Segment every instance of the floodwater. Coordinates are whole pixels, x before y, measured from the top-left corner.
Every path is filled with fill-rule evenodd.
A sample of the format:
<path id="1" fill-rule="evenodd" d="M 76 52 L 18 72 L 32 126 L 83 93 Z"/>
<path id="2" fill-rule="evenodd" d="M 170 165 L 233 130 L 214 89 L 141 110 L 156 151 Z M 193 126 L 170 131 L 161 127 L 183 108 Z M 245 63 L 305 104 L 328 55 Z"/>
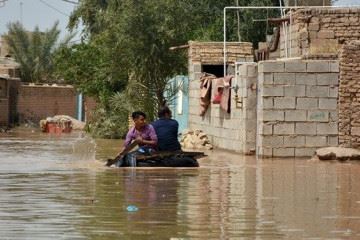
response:
<path id="1" fill-rule="evenodd" d="M 14 133 L 4 133 L 0 135 L 0 239 L 173 239 L 360 239 L 360 164 L 353 162 L 342 163 L 309 161 L 305 159 L 266 159 L 262 160 L 219 150 L 206 152 L 209 156 L 200 161 L 201 168 L 195 169 L 126 169 L 104 168 L 102 160 L 114 156 L 121 142 L 113 140 L 100 140 L 96 142 L 82 133 L 77 133 L 58 135 L 49 135 L 25 129 Z"/>

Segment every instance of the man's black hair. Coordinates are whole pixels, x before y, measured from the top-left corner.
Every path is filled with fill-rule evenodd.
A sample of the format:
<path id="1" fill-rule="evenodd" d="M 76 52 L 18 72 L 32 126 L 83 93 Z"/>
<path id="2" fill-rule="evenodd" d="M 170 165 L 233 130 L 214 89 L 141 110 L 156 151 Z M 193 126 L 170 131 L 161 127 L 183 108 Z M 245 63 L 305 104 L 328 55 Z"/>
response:
<path id="1" fill-rule="evenodd" d="M 132 119 L 134 120 L 140 117 L 141 116 L 143 116 L 146 120 L 146 114 L 144 112 L 140 111 L 134 111 L 132 114 Z"/>
<path id="2" fill-rule="evenodd" d="M 171 110 L 166 106 L 164 106 L 160 108 L 158 112 L 158 117 L 160 118 L 164 118 L 166 114 L 171 115 Z"/>

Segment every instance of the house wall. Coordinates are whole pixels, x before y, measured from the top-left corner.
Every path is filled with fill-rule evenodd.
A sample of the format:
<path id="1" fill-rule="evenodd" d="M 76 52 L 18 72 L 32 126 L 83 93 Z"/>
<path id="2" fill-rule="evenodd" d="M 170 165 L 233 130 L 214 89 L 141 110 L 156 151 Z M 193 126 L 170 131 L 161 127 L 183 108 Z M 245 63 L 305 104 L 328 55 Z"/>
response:
<path id="1" fill-rule="evenodd" d="M 71 86 L 58 86 L 36 85 L 23 85 L 19 88 L 18 103 L 18 113 L 20 122 L 26 121 L 28 120 L 37 123 L 38 121 L 47 117 L 61 114 L 62 115 L 68 115 L 72 117 L 76 118 L 76 93 L 75 89 Z"/>
<path id="2" fill-rule="evenodd" d="M 338 93 L 339 64 L 338 61 L 321 60 L 311 61 L 298 60 L 296 61 L 267 61 L 259 63 L 259 81 L 257 119 L 258 123 L 257 150 L 258 154 L 262 156 L 277 157 L 302 157 L 313 155 L 317 148 L 338 145 L 338 107 L 337 103 Z"/>
<path id="3" fill-rule="evenodd" d="M 281 30 L 280 45 L 281 57 L 286 57 L 285 44 L 288 46 L 288 57 L 292 57 L 307 56 L 311 58 L 323 58 L 325 57 L 335 59 L 337 58 L 337 54 L 342 45 L 352 40 L 360 40 L 360 8 L 337 8 L 335 9 L 300 9 L 291 14 L 292 22 L 291 26 L 288 26 L 287 39 L 288 39 L 287 43 L 285 40 L 283 28 Z"/>
<path id="4" fill-rule="evenodd" d="M 7 126 L 16 122 L 16 111 L 17 97 L 18 89 L 20 85 L 20 80 L 18 79 L 6 78 L 0 78 L 0 126 Z"/>
<path id="5" fill-rule="evenodd" d="M 345 45 L 344 44 L 340 57 L 340 75 L 339 98 L 339 142 L 341 146 L 359 148 L 360 146 L 360 57 L 360 41 L 353 41 Z"/>
<path id="6" fill-rule="evenodd" d="M 204 131 L 208 136 L 214 146 L 226 149 L 233 150 L 240 152 L 250 152 L 250 150 L 255 150 L 255 131 L 246 132 L 246 124 L 245 120 L 249 114 L 244 108 L 237 108 L 235 103 L 233 90 L 231 90 L 231 113 L 229 114 L 221 110 L 219 104 L 211 104 L 203 117 L 200 116 L 200 77 L 203 71 L 203 65 L 223 65 L 223 42 L 189 42 L 189 114 L 188 125 L 191 130 L 199 129 Z M 257 76 L 256 63 L 245 67 L 235 67 L 235 62 L 253 62 L 253 51 L 251 43 L 227 43 L 227 58 L 228 72 L 233 74 L 238 73 L 232 83 L 232 86 L 239 85 L 243 90 L 239 90 L 239 95 L 246 91 L 244 89 L 252 84 L 249 82 L 256 82 L 256 74 Z M 243 106 L 249 106 L 253 103 L 247 99 L 254 97 L 252 93 L 248 95 L 244 94 Z M 247 141 L 245 139 L 253 133 L 252 139 Z M 256 130 L 256 123 L 252 128 Z M 253 117 L 257 115 L 253 112 Z"/>

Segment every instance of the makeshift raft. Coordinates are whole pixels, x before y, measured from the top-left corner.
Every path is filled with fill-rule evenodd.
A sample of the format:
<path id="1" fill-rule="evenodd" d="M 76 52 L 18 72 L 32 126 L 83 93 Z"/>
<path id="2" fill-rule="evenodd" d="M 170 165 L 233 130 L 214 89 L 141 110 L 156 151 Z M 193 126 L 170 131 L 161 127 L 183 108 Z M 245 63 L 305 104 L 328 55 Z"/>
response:
<path id="1" fill-rule="evenodd" d="M 155 152 L 150 155 L 140 154 L 136 155 L 136 164 L 131 165 L 132 164 L 125 160 L 127 158 L 114 159 L 118 161 L 114 164 L 119 167 L 134 167 L 133 165 L 137 167 L 200 167 L 197 159 L 207 156 L 202 152 L 189 152 L 180 151 L 176 152 Z M 109 159 L 108 163 L 115 160 Z"/>

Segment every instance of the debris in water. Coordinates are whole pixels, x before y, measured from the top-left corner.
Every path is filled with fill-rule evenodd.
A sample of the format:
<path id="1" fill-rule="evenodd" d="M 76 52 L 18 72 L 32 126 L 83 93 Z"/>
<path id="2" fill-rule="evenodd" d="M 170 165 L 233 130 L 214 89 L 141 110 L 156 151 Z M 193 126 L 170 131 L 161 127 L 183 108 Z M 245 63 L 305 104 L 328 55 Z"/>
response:
<path id="1" fill-rule="evenodd" d="M 127 211 L 130 212 L 134 212 L 138 211 L 138 207 L 137 207 L 134 205 L 130 205 L 127 207 Z"/>

